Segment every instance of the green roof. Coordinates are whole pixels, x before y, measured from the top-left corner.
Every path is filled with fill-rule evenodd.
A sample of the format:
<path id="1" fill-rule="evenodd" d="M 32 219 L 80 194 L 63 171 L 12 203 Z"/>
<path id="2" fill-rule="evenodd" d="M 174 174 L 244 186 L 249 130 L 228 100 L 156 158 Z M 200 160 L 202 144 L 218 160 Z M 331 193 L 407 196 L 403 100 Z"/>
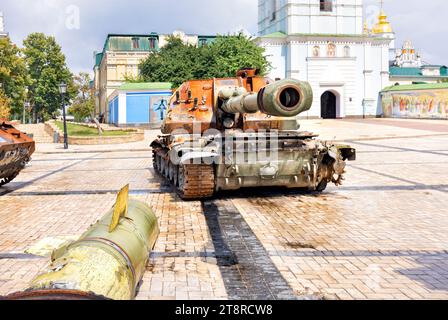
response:
<path id="1" fill-rule="evenodd" d="M 159 50 L 158 43 L 158 34 L 151 34 L 149 35 L 109 35 L 106 41 L 105 47 L 105 51 L 128 51 L 145 52 L 153 50 Z M 155 39 L 155 48 L 151 49 L 150 44 L 150 38 Z"/>
<path id="2" fill-rule="evenodd" d="M 95 67 L 99 67 L 101 64 L 103 57 L 103 53 L 97 53 L 95 57 Z"/>
<path id="3" fill-rule="evenodd" d="M 150 52 L 159 51 L 159 34 L 154 32 L 148 34 L 108 34 L 103 49 L 102 53 L 98 53 L 95 58 L 95 66 L 100 66 L 101 63 L 104 56 L 107 51 L 117 51 Z M 207 43 L 207 45 L 213 42 L 216 38 L 216 36 L 210 35 L 199 35 L 198 38 L 200 40 L 205 40 Z M 154 47 L 150 48 L 153 43 Z M 151 42 L 155 39 L 155 43 Z"/>
<path id="4" fill-rule="evenodd" d="M 403 85 L 391 86 L 384 89 L 383 88 L 383 92 L 398 91 L 422 90 L 439 89 L 448 89 L 448 83 L 424 83 L 426 84 L 421 84 Z"/>
<path id="5" fill-rule="evenodd" d="M 392 76 L 396 76 L 417 77 L 427 77 L 423 75 L 422 70 L 424 67 L 436 67 L 440 68 L 440 76 L 444 77 L 448 77 L 448 71 L 446 66 L 427 65 L 420 68 L 412 68 L 408 67 L 408 68 L 403 67 L 391 66 L 390 69 L 390 75 Z M 438 76 L 426 76 L 428 77 L 436 77 Z"/>
<path id="6" fill-rule="evenodd" d="M 126 83 L 119 87 L 118 90 L 124 90 L 122 91 L 131 90 L 171 90 L 172 88 L 172 84 L 167 82 L 150 82 L 144 83 L 146 82 L 143 82 L 139 83 Z"/>
<path id="7" fill-rule="evenodd" d="M 420 68 L 406 68 L 394 66 L 393 66 L 391 67 L 390 68 L 390 75 L 393 76 L 423 76 L 422 72 Z"/>
<path id="8" fill-rule="evenodd" d="M 441 72 L 441 76 L 448 76 L 448 67 L 444 66 L 442 66 L 441 69 L 440 74 Z"/>
<path id="9" fill-rule="evenodd" d="M 323 37 L 344 38 L 364 38 L 369 37 L 370 39 L 379 40 L 384 40 L 384 38 L 367 36 L 363 34 L 358 35 L 356 34 L 316 34 L 318 33 L 313 34 L 297 33 L 290 34 L 288 35 L 282 32 L 276 32 L 269 34 L 260 36 L 259 38 L 285 38 L 289 36 L 310 37 Z"/>
<path id="10" fill-rule="evenodd" d="M 285 33 L 281 32 L 275 32 L 273 33 L 261 36 L 261 38 L 284 38 L 288 36 Z"/>

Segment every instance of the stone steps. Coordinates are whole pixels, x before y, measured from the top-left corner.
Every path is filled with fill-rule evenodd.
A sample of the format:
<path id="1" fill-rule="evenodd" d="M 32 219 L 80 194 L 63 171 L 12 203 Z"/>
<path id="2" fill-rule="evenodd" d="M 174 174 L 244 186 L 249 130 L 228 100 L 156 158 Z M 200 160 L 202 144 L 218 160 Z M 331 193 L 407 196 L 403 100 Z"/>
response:
<path id="1" fill-rule="evenodd" d="M 53 137 L 48 134 L 45 130 L 45 124 L 26 124 L 24 125 L 18 125 L 15 127 L 19 130 L 28 134 L 33 134 L 33 138 L 36 143 L 53 143 Z"/>

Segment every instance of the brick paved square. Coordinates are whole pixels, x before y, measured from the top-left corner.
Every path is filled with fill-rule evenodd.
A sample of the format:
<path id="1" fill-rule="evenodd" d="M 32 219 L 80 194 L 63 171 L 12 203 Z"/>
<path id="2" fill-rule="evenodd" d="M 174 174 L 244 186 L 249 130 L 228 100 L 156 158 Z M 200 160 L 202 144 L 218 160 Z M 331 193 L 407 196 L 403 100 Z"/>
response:
<path id="1" fill-rule="evenodd" d="M 408 127 L 402 137 L 379 140 L 364 139 L 349 142 L 358 150 L 358 160 L 348 165 L 345 184 L 339 188 L 331 187 L 322 195 L 301 193 L 294 190 L 246 190 L 218 195 L 218 199 L 184 202 L 153 172 L 150 150 L 144 152 L 143 145 L 134 145 L 135 151 L 118 145 L 115 150 L 79 148 L 66 153 L 49 145 L 40 146 L 31 163 L 14 182 L 0 190 L 0 294 L 4 295 L 21 289 L 48 264 L 48 258 L 37 257 L 24 253 L 29 247 L 48 237 L 78 236 L 105 214 L 115 201 L 116 191 L 130 182 L 131 196 L 148 203 L 158 217 L 161 232 L 151 256 L 136 299 L 210 299 L 267 298 L 274 297 L 288 299 L 309 297 L 335 299 L 448 299 L 448 210 L 448 186 L 445 173 L 448 169 L 448 136 L 438 132 L 431 136 L 410 138 L 422 132 Z M 368 132 L 373 135 L 381 128 L 399 135 L 402 129 L 364 123 L 363 135 Z M 334 129 L 341 129 L 340 137 L 353 137 L 347 121 L 333 123 Z M 304 127 L 316 127 L 316 123 L 308 122 Z M 325 123 L 326 132 L 333 125 Z"/>

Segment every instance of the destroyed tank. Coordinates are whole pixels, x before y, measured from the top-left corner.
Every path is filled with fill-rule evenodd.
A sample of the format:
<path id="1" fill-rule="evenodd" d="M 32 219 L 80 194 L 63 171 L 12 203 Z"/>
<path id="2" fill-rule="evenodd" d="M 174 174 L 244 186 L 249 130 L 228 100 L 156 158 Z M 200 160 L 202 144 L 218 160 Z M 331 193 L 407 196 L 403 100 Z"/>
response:
<path id="1" fill-rule="evenodd" d="M 28 136 L 24 133 L 14 128 L 12 124 L 3 120 L 0 120 L 0 187 L 10 182 L 25 168 L 26 164 L 30 161 L 31 157 L 35 150 L 35 142 Z"/>
<path id="2" fill-rule="evenodd" d="M 235 78 L 187 81 L 178 88 L 170 99 L 167 115 L 162 125 L 162 134 L 152 144 L 154 169 L 169 181 L 177 190 L 182 199 L 200 199 L 210 197 L 220 190 L 235 190 L 247 187 L 276 187 L 299 188 L 320 192 L 324 191 L 329 183 L 341 184 L 347 160 L 351 161 L 356 159 L 356 151 L 349 146 L 317 140 L 317 134 L 300 131 L 297 116 L 311 108 L 313 99 L 313 94 L 309 83 L 291 79 L 274 81 L 258 75 L 258 71 L 254 69 L 245 69 L 238 72 Z"/>

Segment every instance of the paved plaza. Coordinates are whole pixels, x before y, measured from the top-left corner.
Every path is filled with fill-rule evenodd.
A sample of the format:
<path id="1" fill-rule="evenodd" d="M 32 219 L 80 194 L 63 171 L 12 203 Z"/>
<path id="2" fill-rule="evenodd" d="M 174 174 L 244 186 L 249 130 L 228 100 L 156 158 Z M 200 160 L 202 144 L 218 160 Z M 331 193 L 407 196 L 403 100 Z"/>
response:
<path id="1" fill-rule="evenodd" d="M 251 189 L 235 192 L 220 193 L 215 199 L 184 202 L 152 170 L 152 156 L 148 145 L 157 132 L 148 130 L 145 142 L 114 146 L 74 146 L 65 152 L 59 145 L 39 144 L 31 162 L 14 182 L 0 189 L 0 296 L 21 290 L 48 264 L 49 259 L 25 252 L 42 239 L 79 236 L 108 211 L 115 201 L 117 191 L 130 182 L 131 197 L 147 202 L 159 219 L 161 233 L 139 289 L 138 299 L 294 299 L 301 298 L 324 299 L 448 299 L 448 121 L 373 119 L 327 121 L 303 120 L 303 129 L 321 133 L 324 139 L 349 142 L 358 152 L 358 160 L 348 164 L 345 184 L 341 187 L 330 186 L 324 194 L 310 194 L 281 189 Z"/>

